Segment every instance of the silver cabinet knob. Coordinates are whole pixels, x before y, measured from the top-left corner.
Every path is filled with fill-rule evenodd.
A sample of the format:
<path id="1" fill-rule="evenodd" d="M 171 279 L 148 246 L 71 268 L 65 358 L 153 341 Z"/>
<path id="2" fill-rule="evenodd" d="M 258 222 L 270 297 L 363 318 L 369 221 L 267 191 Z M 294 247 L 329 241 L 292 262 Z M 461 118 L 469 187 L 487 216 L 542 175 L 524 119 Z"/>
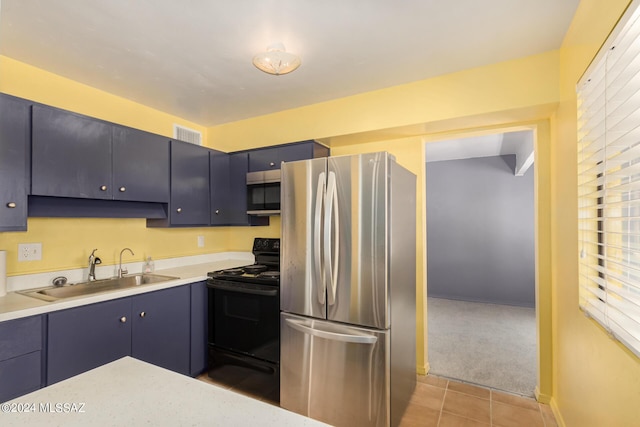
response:
<path id="1" fill-rule="evenodd" d="M 217 215 L 219 214 L 219 210 L 217 208 L 215 211 L 216 216 Z"/>
<path id="2" fill-rule="evenodd" d="M 275 165 L 275 163 L 274 162 L 270 162 L 269 166 L 270 164 L 270 167 L 274 167 Z"/>
<path id="3" fill-rule="evenodd" d="M 182 208 L 177 208 L 176 211 L 177 213 L 181 213 L 182 212 Z"/>
<path id="4" fill-rule="evenodd" d="M 120 319 L 121 324 L 122 323 L 126 323 L 127 319 L 126 316 L 122 316 Z"/>
<path id="5" fill-rule="evenodd" d="M 144 318 L 146 316 L 146 312 L 143 311 L 138 315 L 142 318 Z"/>
<path id="6" fill-rule="evenodd" d="M 101 191 L 105 191 L 107 190 L 107 186 L 106 185 L 102 185 L 100 188 Z"/>
<path id="7" fill-rule="evenodd" d="M 120 193 L 121 192 L 125 192 L 126 191 L 126 187 L 123 186 L 119 188 Z"/>
<path id="8" fill-rule="evenodd" d="M 16 203 L 14 202 L 10 202 L 6 204 L 7 208 L 16 208 Z"/>

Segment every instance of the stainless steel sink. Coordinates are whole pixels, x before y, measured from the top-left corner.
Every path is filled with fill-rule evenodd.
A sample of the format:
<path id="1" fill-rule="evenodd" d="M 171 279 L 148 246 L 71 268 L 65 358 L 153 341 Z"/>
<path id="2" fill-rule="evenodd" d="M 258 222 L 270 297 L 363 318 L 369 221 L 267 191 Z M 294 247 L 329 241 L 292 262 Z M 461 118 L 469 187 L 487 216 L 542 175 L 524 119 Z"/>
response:
<path id="1" fill-rule="evenodd" d="M 62 299 L 78 297 L 130 288 L 142 285 L 158 283 L 179 279 L 179 277 L 168 276 L 146 273 L 148 274 L 136 274 L 125 276 L 121 278 L 113 278 L 79 283 L 60 287 L 54 286 L 26 291 L 20 291 L 17 293 L 47 301 L 57 301 Z"/>

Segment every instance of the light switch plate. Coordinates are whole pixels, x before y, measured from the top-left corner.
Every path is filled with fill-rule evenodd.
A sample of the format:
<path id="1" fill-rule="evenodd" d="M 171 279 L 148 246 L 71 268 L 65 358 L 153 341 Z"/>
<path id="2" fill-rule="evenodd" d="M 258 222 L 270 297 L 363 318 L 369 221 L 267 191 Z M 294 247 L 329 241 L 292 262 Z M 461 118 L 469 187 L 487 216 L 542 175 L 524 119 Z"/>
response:
<path id="1" fill-rule="evenodd" d="M 197 245 L 199 248 L 203 248 L 205 245 L 205 237 L 200 235 L 201 236 L 197 236 Z"/>
<path id="2" fill-rule="evenodd" d="M 28 244 L 18 244 L 18 262 L 27 261 L 38 261 L 42 259 L 42 243 L 30 243 Z"/>

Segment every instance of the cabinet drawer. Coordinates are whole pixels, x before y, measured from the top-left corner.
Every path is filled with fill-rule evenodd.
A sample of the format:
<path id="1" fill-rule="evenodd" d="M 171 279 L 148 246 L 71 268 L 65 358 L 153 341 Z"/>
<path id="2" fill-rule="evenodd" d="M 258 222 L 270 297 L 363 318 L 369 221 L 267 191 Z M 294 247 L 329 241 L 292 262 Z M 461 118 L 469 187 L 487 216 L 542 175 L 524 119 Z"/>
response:
<path id="1" fill-rule="evenodd" d="M 36 351 L 31 353 L 0 362 L 0 403 L 36 390 L 40 388 L 41 384 L 41 351 Z"/>
<path id="2" fill-rule="evenodd" d="M 0 323 L 0 361 L 12 358 L 41 349 L 42 343 L 42 320 L 41 316 L 33 316 L 4 322 Z"/>

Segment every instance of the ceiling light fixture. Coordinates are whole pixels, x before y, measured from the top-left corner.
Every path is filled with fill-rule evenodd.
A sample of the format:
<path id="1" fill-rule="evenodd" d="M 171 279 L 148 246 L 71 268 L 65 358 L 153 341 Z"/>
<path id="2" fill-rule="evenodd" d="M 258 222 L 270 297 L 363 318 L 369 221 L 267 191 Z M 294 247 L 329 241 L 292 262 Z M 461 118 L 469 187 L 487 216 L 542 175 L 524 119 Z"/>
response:
<path id="1" fill-rule="evenodd" d="M 300 57 L 294 54 L 286 52 L 284 45 L 281 43 L 275 43 L 267 47 L 266 52 L 255 55 L 253 59 L 253 63 L 257 68 L 266 73 L 274 75 L 280 75 L 289 73 L 297 69 L 301 63 Z"/>

